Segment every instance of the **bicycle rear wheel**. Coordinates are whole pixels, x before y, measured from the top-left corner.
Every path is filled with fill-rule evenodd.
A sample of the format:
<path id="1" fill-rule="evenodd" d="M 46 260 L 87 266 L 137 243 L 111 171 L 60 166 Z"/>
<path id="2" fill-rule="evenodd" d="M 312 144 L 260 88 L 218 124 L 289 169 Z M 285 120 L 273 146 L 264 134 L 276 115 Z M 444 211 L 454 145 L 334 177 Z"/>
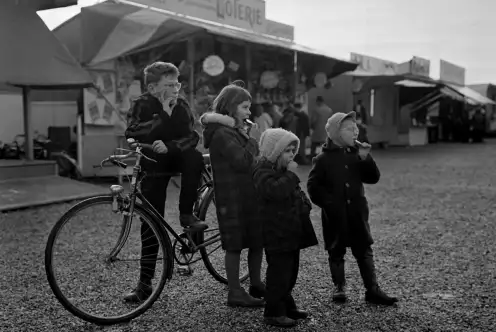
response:
<path id="1" fill-rule="evenodd" d="M 55 296 L 65 309 L 83 320 L 100 325 L 109 325 L 127 322 L 143 314 L 158 298 L 173 270 L 173 254 L 170 240 L 164 229 L 141 204 L 136 203 L 132 218 L 125 213 L 127 209 L 120 198 L 117 213 L 112 210 L 113 196 L 98 196 L 80 202 L 74 206 L 59 219 L 50 233 L 45 251 L 45 267 L 48 281 Z M 128 304 L 123 302 L 122 295 L 134 286 L 139 277 L 141 257 L 141 241 L 142 223 L 148 225 L 147 236 L 156 237 L 158 249 L 156 260 L 155 280 L 156 284 L 151 295 L 145 301 L 138 304 Z M 123 245 L 115 257 L 110 255 L 120 240 Z M 123 232 L 125 223 L 129 225 L 128 232 Z M 68 237 L 64 238 L 69 227 L 75 231 L 69 231 Z M 88 261 L 82 262 L 83 256 L 88 256 Z"/>
<path id="2" fill-rule="evenodd" d="M 208 241 L 210 239 L 216 239 L 216 241 L 209 245 L 200 249 L 201 255 L 206 268 L 211 275 L 218 281 L 227 285 L 227 277 L 225 269 L 225 252 L 222 248 L 220 239 L 219 226 L 216 213 L 214 194 L 213 188 L 209 188 L 200 204 L 198 214 L 199 219 L 204 220 L 210 227 L 202 233 L 202 238 L 198 244 Z M 247 250 L 243 250 L 241 254 L 240 263 L 240 282 L 245 281 L 248 277 L 248 269 Z"/>

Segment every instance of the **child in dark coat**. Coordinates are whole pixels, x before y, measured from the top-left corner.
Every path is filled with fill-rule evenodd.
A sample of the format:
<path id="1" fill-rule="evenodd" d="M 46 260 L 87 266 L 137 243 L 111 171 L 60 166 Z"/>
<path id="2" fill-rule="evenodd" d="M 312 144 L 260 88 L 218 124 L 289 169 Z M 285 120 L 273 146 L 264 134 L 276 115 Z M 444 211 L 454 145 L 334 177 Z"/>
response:
<path id="1" fill-rule="evenodd" d="M 373 184 L 379 182 L 380 172 L 374 160 L 370 154 L 370 144 L 366 143 L 361 144 L 356 141 L 359 132 L 355 118 L 355 112 L 348 113 L 335 113 L 328 121 L 325 128 L 328 135 L 328 139 L 321 152 L 313 161 L 313 167 L 309 175 L 307 186 L 309 195 L 312 201 L 322 209 L 322 220 L 325 245 L 329 255 L 329 261 L 332 278 L 335 287 L 332 300 L 343 303 L 346 299 L 344 258 L 347 248 L 351 246 L 351 251 L 357 262 L 366 290 L 365 301 L 377 304 L 391 305 L 397 302 L 396 298 L 387 296 L 379 287 L 376 278 L 372 247 L 373 242 L 368 221 L 369 215 L 369 208 L 362 183 Z"/>
<path id="2" fill-rule="evenodd" d="M 297 309 L 295 302 L 291 294 L 296 282 L 299 268 L 300 250 L 318 244 L 317 239 L 310 218 L 311 203 L 300 187 L 300 180 L 295 173 L 297 165 L 293 159 L 299 148 L 299 140 L 296 135 L 281 128 L 266 130 L 262 135 L 260 141 L 260 158 L 254 170 L 254 179 L 255 187 L 259 197 L 263 229 L 263 241 L 268 265 L 266 279 L 266 285 L 264 321 L 268 325 L 289 327 L 296 325 L 296 319 L 307 319 L 308 313 Z"/>

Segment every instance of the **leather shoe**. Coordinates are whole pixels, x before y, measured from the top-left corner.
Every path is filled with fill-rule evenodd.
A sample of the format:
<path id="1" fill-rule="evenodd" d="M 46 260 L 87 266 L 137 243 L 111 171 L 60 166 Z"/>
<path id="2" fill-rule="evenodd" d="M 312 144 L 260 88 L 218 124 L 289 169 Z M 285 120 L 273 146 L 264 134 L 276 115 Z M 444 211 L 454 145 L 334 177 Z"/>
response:
<path id="1" fill-rule="evenodd" d="M 302 310 L 294 309 L 296 310 L 291 310 L 287 312 L 287 317 L 288 317 L 294 320 L 303 320 L 308 318 L 309 314 L 308 312 Z"/>

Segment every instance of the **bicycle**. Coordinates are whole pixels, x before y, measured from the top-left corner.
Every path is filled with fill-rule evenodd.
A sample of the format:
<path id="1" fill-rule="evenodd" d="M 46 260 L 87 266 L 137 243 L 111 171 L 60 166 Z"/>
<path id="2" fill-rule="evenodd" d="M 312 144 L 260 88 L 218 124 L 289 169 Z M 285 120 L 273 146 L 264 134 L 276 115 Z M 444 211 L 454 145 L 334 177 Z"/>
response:
<path id="1" fill-rule="evenodd" d="M 128 168 L 122 160 L 135 156 L 136 160 L 130 182 L 130 192 L 125 196 L 123 186 L 117 185 L 110 185 L 110 195 L 92 197 L 78 203 L 68 210 L 56 223 L 50 233 L 45 251 L 45 268 L 49 284 L 55 296 L 65 309 L 74 315 L 86 321 L 100 325 L 109 325 L 127 322 L 141 315 L 153 305 L 160 295 L 167 281 L 171 279 L 174 267 L 174 261 L 181 266 L 185 266 L 190 270 L 190 265 L 202 259 L 209 273 L 219 282 L 227 284 L 227 278 L 216 270 L 210 259 L 211 254 L 220 247 L 220 234 L 218 228 L 209 228 L 204 231 L 192 233 L 184 230 L 182 234 L 177 234 L 169 224 L 144 197 L 140 189 L 140 183 L 146 175 L 142 170 L 140 165 L 142 158 L 156 162 L 141 151 L 152 146 L 145 144 L 141 144 L 129 138 L 128 143 L 134 146 L 134 150 L 120 149 L 129 153 L 120 155 L 112 155 L 102 161 L 100 166 L 109 163 L 122 168 Z M 61 284 L 57 282 L 53 264 L 55 242 L 70 219 L 88 208 L 99 204 L 109 206 L 111 211 L 110 215 L 122 214 L 122 220 L 117 241 L 110 241 L 108 246 L 112 249 L 98 260 L 104 265 L 105 271 L 98 281 L 103 281 L 114 265 L 119 262 L 138 261 L 146 258 L 125 260 L 118 257 L 129 238 L 134 216 L 138 215 L 141 223 L 146 222 L 156 238 L 160 247 L 159 256 L 155 258 L 156 263 L 162 261 L 164 268 L 164 272 L 160 277 L 151 295 L 137 307 L 131 307 L 131 312 L 110 316 L 104 316 L 90 313 L 78 307 L 71 302 L 72 298 L 63 293 L 61 289 Z M 210 162 L 210 155 L 203 155 L 205 166 L 202 176 L 202 181 L 197 191 L 198 197 L 193 210 L 199 219 L 205 221 L 208 207 L 213 203 L 215 207 L 215 199 L 213 189 L 213 179 Z M 79 290 L 82 296 L 89 293 L 94 293 L 101 297 L 107 294 L 91 285 L 83 290 L 80 286 Z M 74 241 L 78 236 L 72 237 L 63 249 L 75 249 Z M 94 309 L 105 309 L 115 304 L 109 302 L 99 307 L 90 302 L 90 306 Z M 80 267 L 79 263 L 72 268 L 65 260 L 63 269 L 72 274 L 75 267 Z M 89 219 L 84 220 L 78 225 L 83 227 L 82 234 L 92 233 L 83 223 Z M 94 236 L 88 240 L 89 251 L 93 251 Z M 244 281 L 249 277 L 247 272 L 240 275 L 240 282 Z M 218 245 L 211 252 L 206 248 L 212 245 Z M 168 232 L 175 238 L 172 245 Z M 62 285 L 63 286 L 74 283 L 72 279 Z M 200 258 L 193 259 L 195 255 L 199 250 Z M 81 250 L 76 249 L 77 255 L 81 255 Z M 205 233 L 214 233 L 206 238 Z M 90 222 L 95 217 L 91 216 Z"/>

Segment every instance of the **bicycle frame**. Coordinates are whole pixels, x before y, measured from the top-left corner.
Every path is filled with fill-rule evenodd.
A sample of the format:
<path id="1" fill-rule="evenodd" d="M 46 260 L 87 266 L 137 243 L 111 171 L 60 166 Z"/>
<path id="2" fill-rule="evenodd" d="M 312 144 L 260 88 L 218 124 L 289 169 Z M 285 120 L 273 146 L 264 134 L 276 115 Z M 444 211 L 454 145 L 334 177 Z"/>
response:
<path id="1" fill-rule="evenodd" d="M 201 245 L 197 245 L 191 237 L 191 233 L 186 231 L 186 235 L 192 247 L 181 238 L 154 207 L 149 202 L 144 196 L 139 189 L 139 185 L 143 179 L 141 167 L 142 148 L 139 144 L 134 152 L 136 155 L 136 159 L 131 180 L 130 194 L 128 196 L 130 200 L 130 207 L 126 214 L 128 218 L 124 218 L 120 236 L 118 242 L 111 252 L 110 256 L 110 260 L 115 259 L 118 254 L 124 245 L 129 235 L 132 219 L 128 219 L 133 215 L 136 198 L 140 199 L 144 208 L 152 214 L 152 218 L 160 222 L 160 223 L 182 246 L 191 248 L 194 252 L 218 241 L 220 234 L 215 235 L 202 241 Z M 213 185 L 213 178 L 210 165 L 205 165 L 205 169 L 202 173 L 202 184 L 198 189 L 198 197 L 203 196 Z M 107 159 L 120 166 L 116 159 L 122 159 L 126 156 L 112 156 Z"/>

